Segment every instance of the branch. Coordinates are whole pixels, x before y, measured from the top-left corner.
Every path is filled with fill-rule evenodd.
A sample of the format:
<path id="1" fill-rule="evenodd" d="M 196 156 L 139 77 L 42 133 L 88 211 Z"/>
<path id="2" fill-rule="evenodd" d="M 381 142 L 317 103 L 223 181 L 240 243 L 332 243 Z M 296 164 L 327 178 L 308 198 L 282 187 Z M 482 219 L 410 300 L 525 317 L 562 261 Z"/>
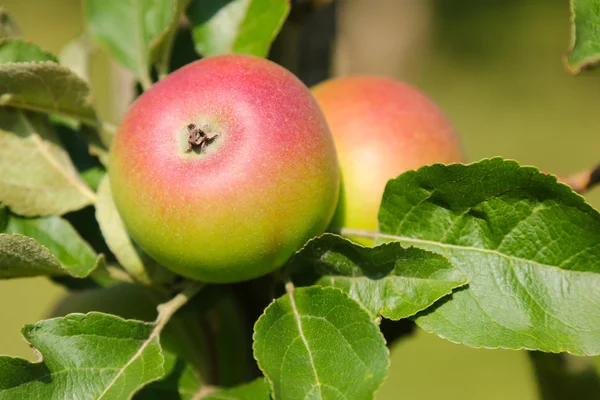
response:
<path id="1" fill-rule="evenodd" d="M 593 168 L 588 169 L 566 177 L 559 176 L 559 180 L 568 185 L 572 187 L 575 192 L 582 194 L 590 190 L 594 187 L 600 184 L 600 164 Z"/>
<path id="2" fill-rule="evenodd" d="M 158 305 L 158 315 L 155 321 L 156 326 L 153 332 L 157 334 L 161 332 L 164 327 L 175 313 L 193 297 L 206 285 L 196 281 L 189 281 L 183 291 L 178 294 L 170 300 L 168 302 Z"/>

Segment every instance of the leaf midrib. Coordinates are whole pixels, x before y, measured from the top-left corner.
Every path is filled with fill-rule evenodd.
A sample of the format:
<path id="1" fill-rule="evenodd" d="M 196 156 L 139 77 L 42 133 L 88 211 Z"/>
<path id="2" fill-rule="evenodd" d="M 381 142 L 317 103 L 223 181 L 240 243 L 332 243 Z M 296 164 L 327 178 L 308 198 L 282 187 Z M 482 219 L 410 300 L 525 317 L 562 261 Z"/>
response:
<path id="1" fill-rule="evenodd" d="M 321 385 L 317 371 L 315 367 L 315 363 L 307 340 L 304 334 L 301 318 L 295 303 L 294 294 L 294 288 L 288 291 L 290 302 L 290 306 L 292 310 L 297 323 L 297 328 L 304 345 L 305 346 L 310 360 L 310 364 L 313 370 L 314 376 L 315 376 L 316 384 L 319 389 L 319 394 L 322 399 Z"/>
<path id="2" fill-rule="evenodd" d="M 564 273 L 568 272 L 597 275 L 600 272 L 571 270 L 563 269 L 557 266 L 542 263 L 532 260 L 506 254 L 496 250 L 477 247 L 451 244 L 449 243 L 443 243 L 431 240 L 414 238 L 383 233 L 375 233 L 373 238 L 381 238 L 394 240 L 400 242 L 428 245 L 445 249 L 453 249 L 490 254 L 508 259 L 509 260 L 520 262 L 527 264 L 532 264 L 536 266 L 545 267 L 555 269 L 559 272 Z M 350 230 L 348 230 L 348 234 L 352 234 Z"/>
<path id="3" fill-rule="evenodd" d="M 29 135 L 38 151 L 47 162 L 60 174 L 64 176 L 66 180 L 70 183 L 83 195 L 94 203 L 96 198 L 95 194 L 82 183 L 77 180 L 71 173 L 52 156 L 42 141 L 39 135 L 25 116 L 23 112 L 19 110 L 18 114 L 28 131 Z"/>

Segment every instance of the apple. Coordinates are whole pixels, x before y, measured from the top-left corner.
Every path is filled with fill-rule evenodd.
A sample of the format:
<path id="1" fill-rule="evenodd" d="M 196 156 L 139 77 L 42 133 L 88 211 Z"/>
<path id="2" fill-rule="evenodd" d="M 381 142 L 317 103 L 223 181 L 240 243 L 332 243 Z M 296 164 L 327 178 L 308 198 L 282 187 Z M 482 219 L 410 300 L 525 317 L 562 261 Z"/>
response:
<path id="1" fill-rule="evenodd" d="M 336 228 L 347 227 L 366 230 L 376 230 L 378 226 L 378 211 L 386 183 L 407 170 L 416 169 L 426 164 L 462 162 L 464 158 L 457 134 L 449 121 L 440 109 L 424 93 L 409 85 L 400 81 L 382 77 L 357 76 L 332 79 L 313 87 L 312 92 L 324 113 L 335 142 L 339 159 L 342 179 L 339 203 L 331 226 Z"/>
<path id="2" fill-rule="evenodd" d="M 172 73 L 140 96 L 128 110 L 120 125 L 111 150 L 109 177 L 116 206 L 133 240 L 156 261 L 180 275 L 210 283 L 224 283 L 252 279 L 277 269 L 308 240 L 326 229 L 334 213 L 339 193 L 339 172 L 335 146 L 324 117 L 309 89 L 290 72 L 270 61 L 246 55 L 226 55 L 198 60 Z"/>

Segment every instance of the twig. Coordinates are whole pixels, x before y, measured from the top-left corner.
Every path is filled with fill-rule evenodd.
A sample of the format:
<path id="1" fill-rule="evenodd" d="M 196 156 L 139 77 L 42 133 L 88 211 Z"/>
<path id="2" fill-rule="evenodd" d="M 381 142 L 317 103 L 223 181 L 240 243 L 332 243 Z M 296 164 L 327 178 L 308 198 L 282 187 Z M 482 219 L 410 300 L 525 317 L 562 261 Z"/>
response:
<path id="1" fill-rule="evenodd" d="M 149 72 L 145 70 L 141 72 L 139 79 L 139 81 L 144 91 L 146 91 L 151 88 L 153 84 Z"/>
<path id="2" fill-rule="evenodd" d="M 183 291 L 178 294 L 166 303 L 161 304 L 157 306 L 158 315 L 155 321 L 156 325 L 155 330 L 161 331 L 173 315 L 205 286 L 202 282 L 190 281 Z"/>
<path id="3" fill-rule="evenodd" d="M 114 266 L 108 265 L 106 266 L 105 267 L 105 271 L 107 275 L 109 278 L 117 281 L 130 283 L 134 283 L 134 281 L 132 277 L 125 271 Z"/>
<path id="4" fill-rule="evenodd" d="M 167 302 L 159 305 L 158 308 L 158 315 L 155 321 L 155 325 L 151 333 L 138 350 L 124 366 L 116 373 L 111 381 L 106 386 L 104 390 L 96 399 L 103 399 L 109 391 L 117 382 L 130 365 L 142 356 L 144 351 L 160 334 L 172 316 L 190 299 L 196 294 L 197 294 L 204 285 L 199 282 L 191 281 L 183 291 Z"/>
<path id="5" fill-rule="evenodd" d="M 582 194 L 590 190 L 594 187 L 600 184 L 600 164 L 593 168 L 588 169 L 566 177 L 559 177 L 559 180 L 568 185 L 572 187 L 575 192 Z"/>

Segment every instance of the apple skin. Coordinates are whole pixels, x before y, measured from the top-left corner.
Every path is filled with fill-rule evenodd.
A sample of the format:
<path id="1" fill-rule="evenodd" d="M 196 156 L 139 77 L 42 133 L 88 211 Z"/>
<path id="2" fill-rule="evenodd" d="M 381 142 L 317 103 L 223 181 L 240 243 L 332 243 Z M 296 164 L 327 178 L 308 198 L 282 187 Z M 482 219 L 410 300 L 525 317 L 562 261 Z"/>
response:
<path id="1" fill-rule="evenodd" d="M 339 172 L 335 146 L 323 115 L 308 88 L 290 72 L 270 61 L 246 55 L 226 55 L 199 60 L 172 73 L 140 96 L 126 113 L 113 143 L 109 167 L 110 183 L 116 206 L 130 234 L 142 249 L 164 266 L 181 275 L 206 282 L 223 283 L 252 279 L 277 269 L 308 240 L 326 229 L 334 213 L 339 193 Z M 197 148 L 188 152 L 189 124 L 194 124 L 206 132 L 219 135 L 201 151 Z"/>
<path id="2" fill-rule="evenodd" d="M 457 134 L 449 121 L 438 107 L 422 92 L 403 82 L 384 77 L 356 76 L 328 80 L 312 88 L 312 92 L 324 113 L 336 145 L 342 177 L 339 203 L 331 226 L 335 228 L 345 227 L 368 230 L 378 230 L 378 212 L 385 186 L 389 180 L 408 170 L 434 163 L 447 163 L 462 162 L 464 158 Z M 360 241 L 371 245 L 373 241 Z"/>

